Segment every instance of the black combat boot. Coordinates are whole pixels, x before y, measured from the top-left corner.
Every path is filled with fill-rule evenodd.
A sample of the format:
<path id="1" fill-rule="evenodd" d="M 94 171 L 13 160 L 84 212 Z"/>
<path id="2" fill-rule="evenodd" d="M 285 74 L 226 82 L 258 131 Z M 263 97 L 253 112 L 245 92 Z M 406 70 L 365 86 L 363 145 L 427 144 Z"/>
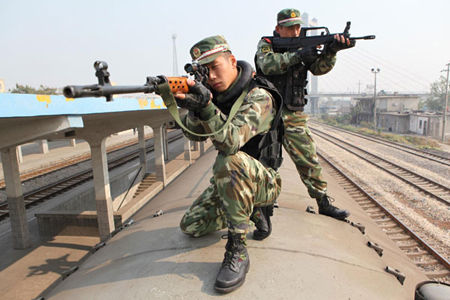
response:
<path id="1" fill-rule="evenodd" d="M 226 245 L 226 250 L 221 268 L 216 278 L 215 287 L 216 290 L 221 293 L 228 293 L 235 290 L 243 284 L 245 280 L 246 274 L 248 272 L 250 263 L 244 239 L 241 234 L 232 234 L 228 231 L 228 241 Z"/>
<path id="2" fill-rule="evenodd" d="M 346 210 L 340 209 L 334 206 L 329 202 L 333 202 L 332 198 L 325 194 L 320 198 L 316 198 L 317 203 L 319 208 L 319 214 L 325 215 L 340 220 L 344 220 L 351 214 Z"/>
<path id="3" fill-rule="evenodd" d="M 273 205 L 262 207 L 255 207 L 252 214 L 250 218 L 255 224 L 256 228 L 253 233 L 253 238 L 256 240 L 262 240 L 266 238 L 271 234 L 272 228 L 270 217 L 273 215 Z"/>

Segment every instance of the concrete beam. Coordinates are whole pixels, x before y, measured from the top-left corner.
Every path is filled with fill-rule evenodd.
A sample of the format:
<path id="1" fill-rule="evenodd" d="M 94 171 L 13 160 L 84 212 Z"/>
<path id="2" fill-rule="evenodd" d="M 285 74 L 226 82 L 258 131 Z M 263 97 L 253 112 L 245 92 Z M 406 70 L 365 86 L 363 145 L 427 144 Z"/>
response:
<path id="1" fill-rule="evenodd" d="M 30 118 L 25 119 L 21 118 L 10 120 L 0 119 L 0 149 L 14 146 L 37 140 L 49 135 L 64 131 L 67 131 L 73 128 L 78 128 L 83 127 L 83 122 L 81 116 L 51 116 L 53 117 Z"/>
<path id="2" fill-rule="evenodd" d="M 25 206 L 20 177 L 19 166 L 16 147 L 12 147 L 1 150 L 1 156 L 6 187 L 6 191 L 9 210 L 11 229 L 12 230 L 13 244 L 14 248 L 21 249 L 29 248 L 31 245 L 30 235 L 27 222 Z"/>
<path id="3" fill-rule="evenodd" d="M 166 175 L 164 155 L 163 151 L 164 137 L 163 132 L 164 128 L 163 124 L 153 128 L 154 147 L 155 163 L 156 180 L 158 181 L 162 181 L 165 187 L 167 183 L 168 184 Z"/>
<path id="4" fill-rule="evenodd" d="M 88 141 L 91 148 L 91 154 L 94 186 L 97 214 L 99 234 L 102 241 L 104 241 L 110 238 L 111 234 L 115 229 L 113 215 L 113 207 L 110 189 L 109 177 L 105 144 L 106 140 L 106 137 L 98 141 Z"/>

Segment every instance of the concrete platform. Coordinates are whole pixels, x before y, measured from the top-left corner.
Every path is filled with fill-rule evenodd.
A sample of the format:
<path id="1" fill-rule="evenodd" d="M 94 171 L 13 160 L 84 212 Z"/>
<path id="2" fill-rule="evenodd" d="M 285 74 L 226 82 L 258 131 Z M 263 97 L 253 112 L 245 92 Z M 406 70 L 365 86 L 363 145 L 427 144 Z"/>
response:
<path id="1" fill-rule="evenodd" d="M 33 247 L 22 250 L 12 249 L 11 232 L 8 218 L 0 223 L 0 299 L 34 299 L 47 289 L 57 282 L 73 267 L 78 265 L 89 256 L 91 250 L 99 241 L 98 236 L 78 236 L 58 235 L 47 241 L 40 241 L 35 214 L 43 211 L 50 210 L 54 206 L 59 204 L 61 199 L 55 197 L 38 206 L 30 208 L 27 212 L 27 220 L 30 227 L 30 233 Z M 25 160 L 22 166 L 24 171 L 34 169 L 53 164 L 57 161 L 80 155 L 89 154 L 89 146 L 85 143 L 81 143 L 74 147 L 64 147 L 52 150 L 47 154 L 33 154 L 25 156 Z M 181 173 L 186 167 L 186 163 L 180 159 L 174 158 L 166 165 L 167 176 L 170 181 Z M 110 140 L 110 145 L 122 142 L 131 138 L 136 140 L 131 131 L 123 134 L 113 135 Z M 157 187 L 141 194 L 130 205 L 137 207 L 136 202 L 142 202 L 144 196 L 151 198 L 158 191 L 154 191 Z M 200 156 L 197 150 L 192 156 L 193 162 Z M 126 208 L 127 213 L 132 213 L 132 209 Z"/>
<path id="2" fill-rule="evenodd" d="M 306 205 L 314 205 L 300 181 L 292 162 L 287 158 L 281 170 L 283 182 L 283 190 L 279 200 L 280 208 L 275 210 L 273 234 L 265 241 L 252 240 L 250 234 L 248 242 L 251 265 L 245 284 L 238 290 L 223 297 L 227 299 L 409 299 L 413 297 L 416 284 L 427 279 L 376 226 L 350 198 L 343 189 L 326 174 L 331 194 L 337 199 L 335 205 L 349 209 L 352 213 L 351 220 L 366 225 L 366 234 L 344 222 L 337 221 L 331 218 L 305 212 Z M 135 223 L 117 234 L 102 248 L 90 257 L 70 276 L 44 295 L 46 299 L 207 299 L 219 296 L 213 289 L 214 281 L 222 260 L 226 241 L 220 238 L 225 231 L 219 232 L 200 238 L 190 238 L 181 233 L 178 224 L 185 210 L 207 185 L 216 153 L 212 151 L 201 158 L 134 216 Z M 383 271 L 386 266 L 398 269 L 407 276 L 403 286 L 394 276 Z M 376 242 L 386 249 L 382 258 L 374 251 L 366 246 L 368 240 Z M 163 210 L 164 214 L 158 217 L 152 217 L 157 210 Z"/>

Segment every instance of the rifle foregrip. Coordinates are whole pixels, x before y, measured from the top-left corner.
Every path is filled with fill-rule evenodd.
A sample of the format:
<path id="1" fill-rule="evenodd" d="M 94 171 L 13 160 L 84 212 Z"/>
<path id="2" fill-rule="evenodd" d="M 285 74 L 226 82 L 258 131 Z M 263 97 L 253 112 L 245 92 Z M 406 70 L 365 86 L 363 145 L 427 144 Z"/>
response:
<path id="1" fill-rule="evenodd" d="M 188 93 L 189 89 L 189 87 L 187 83 L 187 77 L 168 77 L 168 82 L 172 92 L 173 93 L 175 94 L 177 92 Z"/>

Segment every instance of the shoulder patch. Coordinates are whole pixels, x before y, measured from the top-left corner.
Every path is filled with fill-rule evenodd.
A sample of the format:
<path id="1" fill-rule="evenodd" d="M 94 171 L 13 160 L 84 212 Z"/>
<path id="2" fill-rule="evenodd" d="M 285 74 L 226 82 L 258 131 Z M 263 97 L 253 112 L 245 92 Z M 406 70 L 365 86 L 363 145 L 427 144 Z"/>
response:
<path id="1" fill-rule="evenodd" d="M 265 46 L 261 48 L 261 51 L 264 53 L 270 52 L 271 50 L 272 49 L 268 46 Z"/>
<path id="2" fill-rule="evenodd" d="M 267 38 L 263 38 L 264 40 L 270 44 L 272 43 L 271 39 Z"/>

